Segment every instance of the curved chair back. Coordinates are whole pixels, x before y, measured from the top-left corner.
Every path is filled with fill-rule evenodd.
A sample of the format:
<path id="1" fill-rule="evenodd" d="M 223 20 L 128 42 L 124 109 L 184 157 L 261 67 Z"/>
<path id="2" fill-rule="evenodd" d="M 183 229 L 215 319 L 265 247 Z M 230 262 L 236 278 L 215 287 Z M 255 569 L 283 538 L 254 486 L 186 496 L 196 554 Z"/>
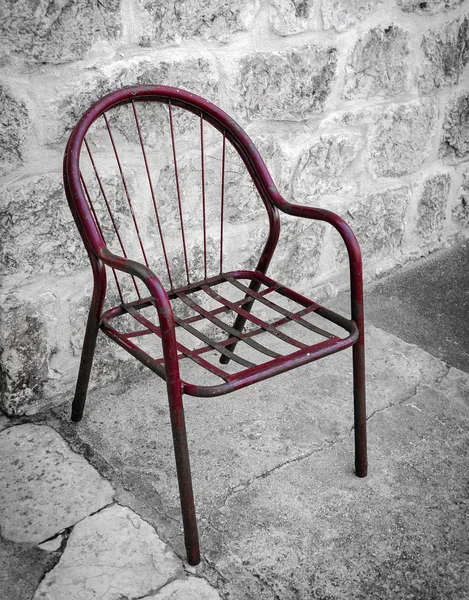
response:
<path id="1" fill-rule="evenodd" d="M 94 104 L 79 121 L 68 142 L 64 162 L 64 178 L 67 197 L 92 263 L 102 247 L 108 247 L 114 254 L 143 263 L 159 277 L 167 289 L 173 289 L 234 268 L 248 267 L 265 273 L 276 245 L 279 233 L 278 211 L 269 198 L 275 186 L 256 148 L 236 122 L 215 105 L 189 92 L 165 86 L 139 86 L 125 88 L 109 94 Z M 135 278 L 130 285 L 114 271 L 114 278 L 121 301 L 133 291 L 140 295 Z M 243 255 L 249 264 L 241 264 Z"/>

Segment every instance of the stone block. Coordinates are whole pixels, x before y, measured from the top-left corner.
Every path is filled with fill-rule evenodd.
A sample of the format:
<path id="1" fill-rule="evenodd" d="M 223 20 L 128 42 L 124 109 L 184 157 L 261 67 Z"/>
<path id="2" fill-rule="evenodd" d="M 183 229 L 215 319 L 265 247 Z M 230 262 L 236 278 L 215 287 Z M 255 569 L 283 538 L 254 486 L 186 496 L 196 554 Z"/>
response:
<path id="1" fill-rule="evenodd" d="M 441 137 L 439 152 L 439 156 L 446 159 L 451 163 L 455 163 L 465 159 L 469 156 L 469 92 L 465 92 L 455 97 L 448 105 L 445 116 L 443 126 L 443 131 Z"/>
<path id="2" fill-rule="evenodd" d="M 339 33 L 355 25 L 363 20 L 370 14 L 374 12 L 381 3 L 381 0 L 323 0 L 322 9 L 322 13 L 324 24 L 326 30 L 333 28 Z"/>
<path id="3" fill-rule="evenodd" d="M 385 110 L 377 121 L 372 130 L 370 145 L 370 162 L 373 173 L 378 177 L 394 177 L 414 172 L 420 168 L 429 155 L 430 142 L 436 125 L 437 111 L 433 101 L 413 101 L 397 105 L 392 105 Z"/>
<path id="4" fill-rule="evenodd" d="M 47 273 L 51 273 L 58 276 L 73 272 L 85 265 L 87 261 L 86 254 L 65 197 L 61 180 L 61 175 L 56 176 L 46 175 L 19 180 L 4 188 L 1 200 L 0 219 L 2 224 L 3 236 L 0 249 L 1 263 L 0 273 L 4 275 L 15 274 L 20 275 L 24 279 Z"/>
<path id="5" fill-rule="evenodd" d="M 469 171 L 465 171 L 463 174 L 462 182 L 457 194 L 457 200 L 452 209 L 452 217 L 458 224 L 466 228 L 469 227 Z"/>
<path id="6" fill-rule="evenodd" d="M 39 3 L 26 0 L 7 0 L 0 4 L 0 32 L 2 39 L 2 56 L 14 55 L 32 62 L 47 63 L 63 63 L 82 58 L 85 52 L 96 42 L 104 40 L 113 41 L 119 38 L 122 28 L 120 12 L 120 0 L 108 0 L 104 2 L 90 2 L 86 0 L 77 0 L 73 2 L 64 2 L 60 0 L 48 0 Z"/>
<path id="7" fill-rule="evenodd" d="M 455 8 L 464 2 L 464 0 L 424 0 L 426 1 L 418 0 L 397 0 L 398 6 L 405 12 L 414 12 L 418 14 L 433 14 L 450 10 Z"/>
<path id="8" fill-rule="evenodd" d="M 0 105 L 2 108 L 0 118 L 0 167 L 1 171 L 8 171 L 22 164 L 24 157 L 25 143 L 30 123 L 27 108 L 23 101 L 16 98 L 5 89 L 0 86 Z"/>
<path id="9" fill-rule="evenodd" d="M 438 242 L 442 234 L 445 220 L 447 202 L 451 181 L 451 176 L 447 173 L 441 173 L 430 176 L 424 183 L 418 206 L 418 217 L 416 229 L 420 239 L 426 243 Z"/>
<path id="10" fill-rule="evenodd" d="M 275 279 L 305 294 L 310 293 L 313 286 L 314 278 L 318 271 L 324 239 L 325 225 L 317 221 L 306 219 L 281 215 L 281 229 L 280 238 L 268 273 Z"/>
<path id="11" fill-rule="evenodd" d="M 422 44 L 424 59 L 418 81 L 419 88 L 424 92 L 429 92 L 433 89 L 457 84 L 469 60 L 469 18 L 466 16 L 429 30 L 423 37 Z"/>
<path id="12" fill-rule="evenodd" d="M 363 37 L 358 40 L 346 65 L 346 70 L 343 97 L 347 99 L 364 98 L 375 96 L 389 97 L 407 91 L 407 76 L 409 68 L 409 51 L 408 46 L 409 34 L 399 27 L 392 25 L 384 29 L 380 27 L 372 29 Z"/>
<path id="13" fill-rule="evenodd" d="M 0 519 L 2 536 L 13 541 L 21 542 L 40 543 L 81 520 L 112 502 L 114 493 L 113 489 L 84 458 L 72 452 L 62 437 L 50 427 L 25 424 L 7 429 L 0 433 L 2 452 L 2 476 L 4 483 L 0 490 Z"/>
<path id="14" fill-rule="evenodd" d="M 280 120 L 302 121 L 322 111 L 331 89 L 337 66 L 337 52 L 336 48 L 308 45 L 280 52 L 261 52 L 248 55 L 241 59 L 238 86 L 241 91 L 241 100 L 239 107 L 249 119 L 258 118 Z"/>
<path id="15" fill-rule="evenodd" d="M 76 79 L 71 79 L 62 85 L 62 92 L 57 101 L 53 102 L 44 116 L 47 120 L 60 124 L 57 129 L 53 124 L 47 140 L 51 145 L 59 142 L 62 146 L 78 120 L 91 104 L 106 94 L 114 90 L 127 85 L 167 85 L 182 88 L 200 95 L 216 104 L 219 100 L 219 80 L 218 75 L 212 63 L 204 58 L 190 58 L 185 60 L 181 60 L 154 62 L 147 60 L 139 60 L 134 63 L 116 64 L 110 72 L 101 71 L 85 78 L 77 90 Z M 160 115 L 155 125 L 155 129 L 162 124 L 168 129 L 168 114 L 166 109 L 164 116 Z M 130 116 L 128 120 L 120 119 L 118 125 L 120 131 L 125 133 L 126 122 L 130 123 Z M 142 105 L 139 105 L 139 113 L 142 113 Z M 131 139 L 137 142 L 135 134 Z M 53 117 L 51 120 L 51 109 Z"/>
<path id="16" fill-rule="evenodd" d="M 44 403 L 44 399 L 56 381 L 58 373 L 54 372 L 52 364 L 59 347 L 58 335 L 62 336 L 68 331 L 59 326 L 60 304 L 52 293 L 47 291 L 36 292 L 34 300 L 29 299 L 21 289 L 14 293 L 7 293 L 1 298 L 0 315 L 0 400 L 1 409 L 9 415 L 21 415 L 36 411 Z"/>
<path id="17" fill-rule="evenodd" d="M 164 2 L 155 2 L 151 0 L 137 0 L 140 11 L 140 18 L 143 22 L 142 38 L 140 42 L 142 46 L 165 43 L 180 43 L 184 40 L 196 38 L 215 40 L 225 43 L 234 33 L 246 30 L 259 10 L 260 2 L 256 0 L 238 0 L 234 2 L 227 0 L 211 0 L 204 2 L 180 2 L 176 0 L 171 0 Z"/>
<path id="18" fill-rule="evenodd" d="M 272 0 L 269 4 L 269 23 L 273 31 L 281 36 L 285 36 L 311 30 L 320 29 L 320 22 L 316 12 L 319 5 L 319 0 Z"/>
<path id="19" fill-rule="evenodd" d="M 319 140 L 301 153 L 292 183 L 294 201 L 298 203 L 310 203 L 326 194 L 333 193 L 342 190 L 353 193 L 356 191 L 357 185 L 356 176 L 347 177 L 348 170 L 356 160 L 364 146 L 364 140 L 359 134 L 353 133 L 323 134 Z"/>
<path id="20" fill-rule="evenodd" d="M 190 598 L 192 600 L 221 600 L 218 592 L 209 585 L 204 579 L 197 577 L 189 577 L 188 579 L 182 580 L 176 580 L 165 586 L 154 595 L 147 596 L 141 600 L 186 600 Z"/>
<path id="21" fill-rule="evenodd" d="M 103 600 L 118 600 L 122 598 L 142 598 L 157 591 L 170 581 L 183 574 L 182 566 L 177 556 L 166 547 L 152 527 L 129 508 L 114 505 L 105 509 L 94 515 L 83 520 L 74 527 L 69 539 L 64 553 L 55 568 L 47 574 L 34 595 L 34 600 L 61 600 L 65 597 L 71 600 L 78 600 L 82 598 L 99 598 Z"/>
<path id="22" fill-rule="evenodd" d="M 404 216 L 409 202 L 410 192 L 408 186 L 403 185 L 367 195 L 351 206 L 343 216 L 354 232 L 359 242 L 364 260 L 369 261 L 376 261 L 380 258 L 399 251 L 402 241 L 405 228 Z M 338 255 L 340 262 L 346 262 L 346 252 L 341 244 Z"/>

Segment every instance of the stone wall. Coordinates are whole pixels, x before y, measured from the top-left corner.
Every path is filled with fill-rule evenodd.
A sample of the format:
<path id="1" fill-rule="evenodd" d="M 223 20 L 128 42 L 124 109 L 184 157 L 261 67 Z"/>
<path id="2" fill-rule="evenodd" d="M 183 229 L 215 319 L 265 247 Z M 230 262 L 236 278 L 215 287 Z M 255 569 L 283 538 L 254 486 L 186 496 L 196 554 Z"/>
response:
<path id="1" fill-rule="evenodd" d="M 1 127 L 0 131 L 2 288 L 1 293 L 1 407 L 9 414 L 31 413 L 69 397 L 75 382 L 91 286 L 90 269 L 64 197 L 61 179 L 61 160 L 66 139 L 74 123 L 91 102 L 121 85 L 140 83 L 168 84 L 195 91 L 220 105 L 242 125 L 258 145 L 283 195 L 293 202 L 330 208 L 343 216 L 355 230 L 362 246 L 367 279 L 467 235 L 469 228 L 469 0 L 208 0 L 197 2 L 134 0 L 18 1 L 6 0 L 0 3 L 1 54 L 0 71 Z M 346 256 L 336 235 L 327 227 L 286 219 L 274 273 L 323 298 L 346 285 Z M 139 367 L 101 338 L 92 379 L 97 386 L 118 376 L 131 377 Z M 230 221 L 249 265 L 261 227 L 258 213 L 247 202 L 231 206 Z M 239 173 L 232 183 L 238 191 L 252 194 L 248 181 Z"/>

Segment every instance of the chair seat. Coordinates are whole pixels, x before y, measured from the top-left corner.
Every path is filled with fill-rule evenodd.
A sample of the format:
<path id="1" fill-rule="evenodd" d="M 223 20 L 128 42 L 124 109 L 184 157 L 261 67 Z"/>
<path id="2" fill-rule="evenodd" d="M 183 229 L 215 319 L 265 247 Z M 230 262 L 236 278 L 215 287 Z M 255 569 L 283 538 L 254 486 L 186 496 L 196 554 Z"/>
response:
<path id="1" fill-rule="evenodd" d="M 176 327 L 178 356 L 180 360 L 187 359 L 196 366 L 189 369 L 191 377 L 196 371 L 205 373 L 201 384 L 184 380 L 184 370 L 181 364 L 183 393 L 194 396 L 210 397 L 227 393 L 352 346 L 358 338 L 358 329 L 354 322 L 320 305 L 262 274 L 254 271 L 233 271 L 167 291 L 172 302 Z M 161 377 L 165 379 L 164 362 L 158 344 L 149 344 L 148 336 L 159 339 L 161 335 L 153 299 L 149 297 L 111 308 L 102 316 L 101 330 Z M 233 314 L 239 319 L 246 319 L 246 324 L 240 333 L 233 325 Z M 235 352 L 229 348 L 236 343 Z"/>

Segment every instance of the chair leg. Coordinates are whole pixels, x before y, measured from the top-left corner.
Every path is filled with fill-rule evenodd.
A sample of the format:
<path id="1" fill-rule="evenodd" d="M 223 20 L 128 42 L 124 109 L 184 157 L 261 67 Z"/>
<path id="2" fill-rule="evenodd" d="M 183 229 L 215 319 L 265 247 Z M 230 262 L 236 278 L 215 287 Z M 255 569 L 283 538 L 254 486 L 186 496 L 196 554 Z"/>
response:
<path id="1" fill-rule="evenodd" d="M 200 563 L 200 556 L 198 535 L 189 456 L 182 399 L 182 395 L 179 389 L 172 389 L 168 384 L 168 392 L 174 448 L 178 481 L 186 551 L 188 563 L 195 566 Z"/>
<path id="2" fill-rule="evenodd" d="M 366 419 L 366 401 L 365 378 L 365 364 L 364 335 L 362 329 L 359 339 L 353 347 L 353 367 L 354 389 L 354 420 L 355 442 L 355 469 L 357 477 L 366 477 L 367 473 L 367 442 Z"/>
<path id="3" fill-rule="evenodd" d="M 82 352 L 76 388 L 72 407 L 71 420 L 78 423 L 82 418 L 86 399 L 91 370 L 99 327 L 99 312 L 96 306 L 97 303 L 93 300 L 89 312 Z"/>
<path id="4" fill-rule="evenodd" d="M 241 333 L 247 320 L 247 318 L 238 314 L 236 318 L 234 323 L 233 328 Z M 224 355 L 220 355 L 220 364 L 227 364 L 230 362 L 230 358 Z M 226 346 L 226 350 L 227 350 L 233 353 L 236 347 L 237 343 L 236 341 L 231 344 Z M 254 300 L 243 307 L 248 313 L 251 310 Z"/>

